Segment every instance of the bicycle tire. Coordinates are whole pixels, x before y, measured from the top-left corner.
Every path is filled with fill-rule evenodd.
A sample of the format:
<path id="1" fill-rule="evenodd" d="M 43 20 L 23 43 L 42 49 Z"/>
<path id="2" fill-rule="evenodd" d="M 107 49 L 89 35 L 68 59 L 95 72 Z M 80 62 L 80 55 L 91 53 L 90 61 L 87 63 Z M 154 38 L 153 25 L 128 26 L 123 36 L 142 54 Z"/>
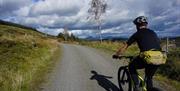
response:
<path id="1" fill-rule="evenodd" d="M 127 85 L 128 88 L 128 91 L 132 91 L 133 89 L 132 89 L 132 81 L 131 80 L 130 74 L 127 68 L 127 66 L 120 67 L 118 71 L 118 84 L 119 84 L 120 91 L 126 91 L 124 87 L 126 87 L 125 85 Z M 126 79 L 125 79 L 126 78 Z M 124 86 L 123 86 L 124 85 Z"/>

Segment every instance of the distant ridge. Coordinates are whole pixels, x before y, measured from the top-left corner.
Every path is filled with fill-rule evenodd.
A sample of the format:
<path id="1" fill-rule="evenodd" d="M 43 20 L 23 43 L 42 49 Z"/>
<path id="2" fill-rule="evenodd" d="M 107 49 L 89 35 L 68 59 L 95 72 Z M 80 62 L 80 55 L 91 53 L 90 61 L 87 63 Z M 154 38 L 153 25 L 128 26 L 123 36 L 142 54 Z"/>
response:
<path id="1" fill-rule="evenodd" d="M 51 37 L 55 37 L 55 36 L 44 33 L 39 31 L 35 28 L 30 27 L 23 25 L 19 24 L 6 21 L 2 20 L 0 20 L 0 24 L 3 25 L 13 26 L 16 27 L 25 29 L 29 29 L 33 31 L 35 31 L 44 35 Z"/>
<path id="2" fill-rule="evenodd" d="M 128 39 L 129 38 L 117 37 L 109 36 L 107 37 L 103 37 L 102 41 L 103 40 L 104 41 L 124 41 Z M 99 37 L 96 37 L 90 36 L 86 38 L 85 39 L 85 40 L 92 41 L 99 41 L 100 40 Z"/>
<path id="3" fill-rule="evenodd" d="M 0 24 L 5 25 L 13 26 L 25 29 L 30 29 L 36 31 L 37 31 L 35 28 L 29 27 L 19 24 L 6 21 L 0 20 Z"/>

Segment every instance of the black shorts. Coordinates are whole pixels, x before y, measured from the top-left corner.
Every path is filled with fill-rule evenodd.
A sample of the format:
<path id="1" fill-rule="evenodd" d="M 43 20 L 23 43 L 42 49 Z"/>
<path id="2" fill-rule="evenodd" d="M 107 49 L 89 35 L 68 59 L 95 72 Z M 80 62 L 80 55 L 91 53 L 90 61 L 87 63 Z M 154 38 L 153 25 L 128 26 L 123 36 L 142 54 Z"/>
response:
<path id="1" fill-rule="evenodd" d="M 143 59 L 138 56 L 129 64 L 129 70 L 131 74 L 137 74 L 137 69 L 141 69 L 145 68 L 145 72 L 146 76 L 151 77 L 155 74 L 156 71 L 159 66 L 158 65 L 148 64 L 146 63 L 144 59 Z"/>

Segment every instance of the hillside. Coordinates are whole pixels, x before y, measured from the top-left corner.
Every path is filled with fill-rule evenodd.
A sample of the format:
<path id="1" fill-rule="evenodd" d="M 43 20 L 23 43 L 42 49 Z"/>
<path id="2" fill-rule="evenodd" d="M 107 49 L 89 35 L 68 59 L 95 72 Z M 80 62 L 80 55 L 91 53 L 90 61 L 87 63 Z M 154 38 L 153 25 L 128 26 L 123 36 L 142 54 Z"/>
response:
<path id="1" fill-rule="evenodd" d="M 34 31 L 46 36 L 53 38 L 55 38 L 55 36 L 54 36 L 40 32 L 36 29 L 31 27 L 26 26 L 19 24 L 14 23 L 6 21 L 0 20 L 0 25 L 6 25 L 10 26 L 24 29 Z"/>
<path id="2" fill-rule="evenodd" d="M 36 31 L 36 29 L 34 28 L 29 27 L 18 24 L 6 21 L 0 20 L 0 24 L 3 25 L 13 26 L 25 29 L 30 29 L 34 31 Z"/>
<path id="3" fill-rule="evenodd" d="M 38 87 L 39 83 L 43 81 L 43 75 L 48 72 L 48 70 L 51 66 L 54 63 L 51 60 L 54 54 L 59 48 L 58 49 L 58 44 L 56 40 L 49 37 L 39 32 L 38 32 L 31 28 L 23 27 L 24 26 L 19 27 L 18 24 L 12 25 L 10 23 L 6 24 L 1 21 L 0 26 L 0 91 L 36 91 Z"/>

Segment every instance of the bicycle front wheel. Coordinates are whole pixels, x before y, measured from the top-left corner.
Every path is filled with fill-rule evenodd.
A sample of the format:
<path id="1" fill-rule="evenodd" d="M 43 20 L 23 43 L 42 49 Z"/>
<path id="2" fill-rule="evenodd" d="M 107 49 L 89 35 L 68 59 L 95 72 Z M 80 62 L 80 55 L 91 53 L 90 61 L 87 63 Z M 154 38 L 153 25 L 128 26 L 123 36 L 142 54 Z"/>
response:
<path id="1" fill-rule="evenodd" d="M 127 68 L 127 66 L 123 66 L 125 67 L 120 67 L 118 71 L 118 82 L 120 90 L 121 91 L 132 91 L 132 84 L 130 74 Z"/>

